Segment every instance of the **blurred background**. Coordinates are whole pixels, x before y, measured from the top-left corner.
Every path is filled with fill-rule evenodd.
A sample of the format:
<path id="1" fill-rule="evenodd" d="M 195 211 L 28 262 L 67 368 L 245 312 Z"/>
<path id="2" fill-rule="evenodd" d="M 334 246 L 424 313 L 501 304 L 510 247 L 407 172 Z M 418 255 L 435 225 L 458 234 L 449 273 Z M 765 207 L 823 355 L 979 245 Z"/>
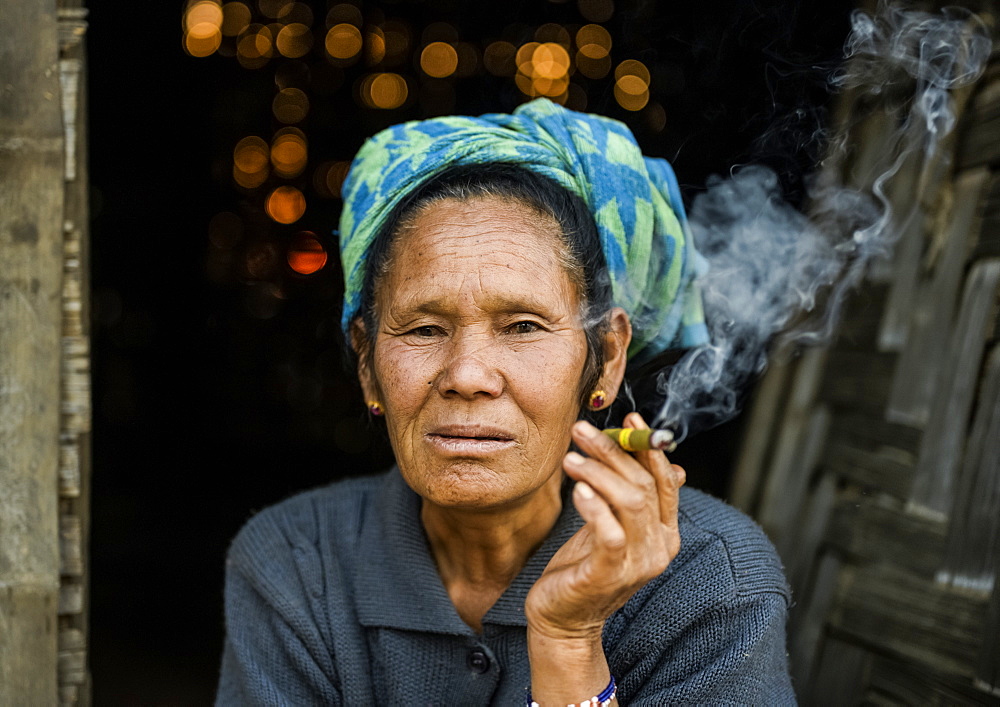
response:
<path id="1" fill-rule="evenodd" d="M 87 42 L 92 234 L 93 436 L 89 655 L 95 704 L 201 704 L 212 700 L 221 648 L 223 560 L 228 541 L 253 512 L 299 490 L 391 464 L 386 442 L 367 419 L 353 375 L 344 369 L 338 321 L 341 283 L 335 238 L 340 186 L 352 156 L 367 136 L 392 123 L 438 115 L 508 111 L 537 95 L 629 124 L 646 153 L 672 161 L 689 204 L 710 176 L 750 162 L 771 165 L 793 203 L 802 199 L 802 178 L 815 164 L 828 109 L 827 75 L 840 58 L 852 2 L 795 0 L 761 3 L 732 0 L 674 3 L 628 0 L 463 2 L 459 0 L 331 1 L 250 0 L 137 3 L 108 0 L 89 7 Z M 694 485 L 724 497 L 740 432 L 740 420 L 694 437 L 676 453 Z"/>

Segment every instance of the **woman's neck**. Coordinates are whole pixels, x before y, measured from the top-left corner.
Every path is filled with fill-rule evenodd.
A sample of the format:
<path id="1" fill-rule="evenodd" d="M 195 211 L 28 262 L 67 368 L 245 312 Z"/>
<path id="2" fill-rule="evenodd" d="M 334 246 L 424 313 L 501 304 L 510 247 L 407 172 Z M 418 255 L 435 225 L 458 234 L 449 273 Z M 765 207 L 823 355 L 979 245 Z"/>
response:
<path id="1" fill-rule="evenodd" d="M 424 501 L 421 515 L 432 553 L 444 585 L 463 620 L 475 629 L 480 630 L 482 617 L 518 574 L 532 553 L 537 549 L 554 526 L 561 511 L 561 490 L 562 474 L 556 473 L 541 487 L 520 503 L 502 509 L 474 510 L 442 507 Z"/>

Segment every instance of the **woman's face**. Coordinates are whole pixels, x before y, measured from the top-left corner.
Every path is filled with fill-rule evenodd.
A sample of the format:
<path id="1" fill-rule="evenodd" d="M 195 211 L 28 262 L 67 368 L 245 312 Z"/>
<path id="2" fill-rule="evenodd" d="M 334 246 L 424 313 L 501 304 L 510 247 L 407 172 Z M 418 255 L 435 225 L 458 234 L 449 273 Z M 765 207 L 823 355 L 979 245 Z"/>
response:
<path id="1" fill-rule="evenodd" d="M 360 366 L 364 391 L 382 402 L 396 460 L 408 484 L 425 499 L 442 506 L 477 508 L 498 507 L 525 499 L 558 472 L 570 441 L 570 426 L 578 416 L 587 345 L 582 323 L 580 298 L 561 260 L 557 223 L 520 203 L 486 197 L 467 201 L 445 200 L 429 204 L 394 241 L 389 271 L 380 281 L 376 298 L 378 321 L 372 360 Z"/>

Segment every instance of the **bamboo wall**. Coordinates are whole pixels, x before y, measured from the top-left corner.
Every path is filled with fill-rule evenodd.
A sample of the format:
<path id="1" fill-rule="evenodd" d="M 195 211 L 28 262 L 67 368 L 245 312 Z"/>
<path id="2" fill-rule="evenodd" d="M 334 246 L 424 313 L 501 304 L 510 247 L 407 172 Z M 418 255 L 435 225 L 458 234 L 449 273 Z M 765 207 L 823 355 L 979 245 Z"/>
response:
<path id="1" fill-rule="evenodd" d="M 955 96 L 959 127 L 937 156 L 914 153 L 889 185 L 889 195 L 904 230 L 890 262 L 874 268 L 847 306 L 834 342 L 767 371 L 756 393 L 730 494 L 732 502 L 755 516 L 774 541 L 784 561 L 796 602 L 790 618 L 790 657 L 796 689 L 803 704 L 911 704 L 1000 703 L 1000 313 L 1000 54 L 995 50 L 986 73 L 976 85 Z M 847 94 L 840 109 L 843 115 L 872 115 L 850 129 L 851 155 L 835 168 L 859 185 L 888 166 L 877 164 L 892 123 L 878 111 Z"/>

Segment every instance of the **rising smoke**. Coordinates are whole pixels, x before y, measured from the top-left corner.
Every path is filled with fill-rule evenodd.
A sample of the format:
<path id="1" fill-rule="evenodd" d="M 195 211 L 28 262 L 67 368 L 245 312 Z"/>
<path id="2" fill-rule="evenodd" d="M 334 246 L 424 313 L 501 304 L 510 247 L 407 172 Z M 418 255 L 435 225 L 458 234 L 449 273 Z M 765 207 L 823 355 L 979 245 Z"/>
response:
<path id="1" fill-rule="evenodd" d="M 693 349 L 659 379 L 658 390 L 667 399 L 656 420 L 656 426 L 669 426 L 681 440 L 692 432 L 724 422 L 737 414 L 743 388 L 765 368 L 770 350 L 788 350 L 796 344 L 821 344 L 829 340 L 848 290 L 858 284 L 874 259 L 889 256 L 906 215 L 894 214 L 884 192 L 886 184 L 915 149 L 932 156 L 956 122 L 951 91 L 974 81 L 982 74 L 992 46 L 987 29 L 975 15 L 954 7 L 935 15 L 881 3 L 874 17 L 856 10 L 845 48 L 845 63 L 829 77 L 833 89 L 859 92 L 858 99 L 867 99 L 898 126 L 874 163 L 886 166 L 867 189 L 859 190 L 841 183 L 834 169 L 821 170 L 808 181 L 809 218 L 784 200 L 776 173 L 764 166 L 747 166 L 734 171 L 729 178 L 713 178 L 693 203 L 689 219 L 695 243 L 711 265 L 702 283 L 711 344 Z M 842 129 L 825 150 L 831 162 L 848 147 L 844 142 L 850 130 Z"/>

